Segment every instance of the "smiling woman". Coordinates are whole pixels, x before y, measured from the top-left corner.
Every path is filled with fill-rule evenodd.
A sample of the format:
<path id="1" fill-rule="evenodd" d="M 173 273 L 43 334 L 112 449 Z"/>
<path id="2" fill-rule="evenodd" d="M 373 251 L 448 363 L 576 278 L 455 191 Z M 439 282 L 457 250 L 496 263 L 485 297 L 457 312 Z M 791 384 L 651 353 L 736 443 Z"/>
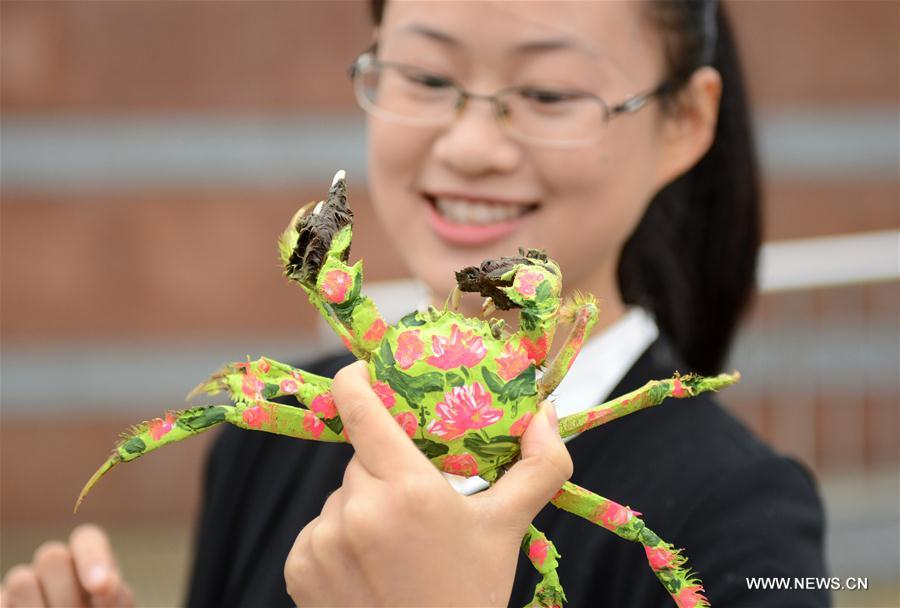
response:
<path id="1" fill-rule="evenodd" d="M 352 67 L 352 85 L 367 116 L 370 195 L 382 224 L 412 275 L 426 284 L 437 307 L 451 290 L 455 271 L 526 248 L 544 249 L 563 269 L 565 295 L 590 291 L 601 303 L 599 323 L 552 398 L 558 411 L 573 414 L 674 372 L 718 373 L 752 291 L 759 238 L 759 207 L 755 162 L 740 72 L 723 8 L 715 0 L 619 2 L 374 2 L 375 44 Z M 537 580 L 560 556 L 528 527 L 533 519 L 566 558 L 560 581 L 575 606 L 671 606 L 672 599 L 653 574 L 681 562 L 671 551 L 647 551 L 545 507 L 566 478 L 624 502 L 595 505 L 594 519 L 614 528 L 639 520 L 686 551 L 712 605 L 798 607 L 828 604 L 823 591 L 773 595 L 745 587 L 750 578 L 823 576 L 821 510 L 813 481 L 796 462 L 773 453 L 707 395 L 677 406 L 639 412 L 561 444 L 553 407 L 545 404 L 509 431 L 521 437 L 522 457 L 490 491 L 479 478 L 444 480 L 412 446 L 406 432 L 416 420 L 385 423 L 383 393 L 343 356 L 323 359 L 303 366 L 321 376 L 337 375 L 332 398 L 308 405 L 312 424 L 340 412 L 358 455 L 348 445 L 325 445 L 227 428 L 210 453 L 188 602 L 192 606 L 387 605 L 520 605 L 530 601 Z M 34 566 L 11 570 L 3 586 L 20 603 L 76 604 L 88 595 L 107 603 L 132 601 L 103 534 L 93 527 L 37 554 Z M 463 331 L 440 340 L 397 342 L 396 363 L 403 369 L 424 358 L 443 370 L 483 356 L 483 344 Z M 484 394 L 474 389 L 453 391 L 431 433 L 453 438 L 497 415 Z M 679 606 L 696 606 L 703 600 L 696 584 L 685 584 L 672 591 Z M 524 360 L 511 352 L 498 357 L 497 375 L 512 379 Z M 338 276 L 326 285 L 325 298 L 341 301 L 349 286 Z M 448 469 L 469 475 L 474 463 L 459 454 Z M 547 340 L 534 339 L 527 354 L 547 355 Z M 463 300 L 463 313 L 478 314 L 479 303 Z M 559 598 L 543 596 L 535 603 L 550 607 Z"/>
<path id="2" fill-rule="evenodd" d="M 563 268 L 566 292 L 591 292 L 603 307 L 597 328 L 553 397 L 558 410 L 572 413 L 675 371 L 718 372 L 752 290 L 759 239 L 759 206 L 754 153 L 735 50 L 722 9 L 716 1 L 651 2 L 374 2 L 375 42 L 350 68 L 354 90 L 368 117 L 369 187 L 379 218 L 412 274 L 427 285 L 438 308 L 453 287 L 454 271 L 525 248 L 542 248 Z M 384 436 L 378 450 L 399 465 L 387 471 L 359 446 L 360 454 L 226 431 L 211 456 L 190 601 L 194 605 L 523 605 L 540 578 L 523 555 L 515 580 L 516 553 L 524 531 L 569 465 L 559 452 L 551 417 L 535 416 L 522 435 L 522 459 L 495 487 L 464 499 L 448 495 L 445 483 L 397 455 L 406 447 Z M 822 592 L 770 597 L 742 585 L 747 576 L 822 576 L 822 515 L 813 482 L 799 465 L 772 452 L 706 395 L 689 404 L 636 414 L 568 443 L 576 483 L 640 506 L 648 525 L 686 550 L 714 606 L 818 606 L 828 602 Z M 574 605 L 668 606 L 672 600 L 647 567 L 664 568 L 672 556 L 649 553 L 545 509 L 534 520 L 566 558 L 560 579 Z M 344 372 L 334 383 L 338 410 L 381 402 Z M 527 557 L 540 569 L 558 557 L 533 537 Z M 672 593 L 679 606 L 701 605 L 699 588 L 689 584 Z M 330 376 L 351 360 L 333 357 L 308 368 Z M 481 479 L 449 480 L 459 492 L 472 495 L 487 486 Z M 452 345 L 437 342 L 424 355 L 443 362 Z M 638 514 L 624 505 L 603 520 L 629 520 Z M 478 314 L 478 303 L 463 299 L 463 312 Z M 534 605 L 554 605 L 555 599 L 538 595 Z"/>

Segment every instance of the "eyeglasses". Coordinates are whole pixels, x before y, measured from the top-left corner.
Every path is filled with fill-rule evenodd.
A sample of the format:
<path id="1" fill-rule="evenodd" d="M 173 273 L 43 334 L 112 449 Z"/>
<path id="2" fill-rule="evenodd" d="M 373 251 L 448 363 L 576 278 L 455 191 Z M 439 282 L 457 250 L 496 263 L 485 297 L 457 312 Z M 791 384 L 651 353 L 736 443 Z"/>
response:
<path id="1" fill-rule="evenodd" d="M 477 94 L 466 90 L 451 79 L 408 64 L 378 61 L 370 51 L 360 56 L 348 69 L 358 102 L 365 111 L 386 120 L 410 125 L 435 126 L 449 125 L 462 112 L 471 100 L 490 101 L 496 117 L 509 135 L 526 143 L 559 148 L 573 148 L 592 144 L 601 138 L 607 124 L 616 115 L 633 113 L 641 109 L 652 99 L 670 90 L 667 81 L 650 91 L 635 95 L 612 107 L 596 95 L 583 91 L 534 86 L 517 86 L 504 89 L 492 95 Z"/>

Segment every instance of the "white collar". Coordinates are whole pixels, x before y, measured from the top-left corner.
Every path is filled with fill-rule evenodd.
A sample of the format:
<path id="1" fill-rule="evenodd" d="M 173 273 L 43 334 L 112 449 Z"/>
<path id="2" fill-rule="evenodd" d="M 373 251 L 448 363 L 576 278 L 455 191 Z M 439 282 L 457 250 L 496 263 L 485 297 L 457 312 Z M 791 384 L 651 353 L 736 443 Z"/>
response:
<path id="1" fill-rule="evenodd" d="M 557 416 L 561 418 L 593 407 L 608 399 L 610 393 L 648 347 L 657 339 L 659 332 L 655 321 L 644 309 L 631 306 L 623 316 L 602 332 L 592 335 L 584 344 L 581 351 L 560 385 L 551 397 L 556 406 Z M 466 478 L 444 473 L 450 484 L 461 494 L 468 495 L 484 490 L 489 486 L 488 482 L 479 477 Z"/>

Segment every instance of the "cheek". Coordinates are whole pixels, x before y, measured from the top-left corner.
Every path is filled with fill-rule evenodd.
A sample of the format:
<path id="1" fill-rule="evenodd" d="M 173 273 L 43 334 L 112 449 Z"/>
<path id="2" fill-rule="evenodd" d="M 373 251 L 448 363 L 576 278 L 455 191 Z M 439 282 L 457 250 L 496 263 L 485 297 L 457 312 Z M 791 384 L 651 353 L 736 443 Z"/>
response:
<path id="1" fill-rule="evenodd" d="M 411 205 L 418 201 L 416 190 L 423 163 L 431 144 L 431 136 L 427 129 L 408 127 L 378 120 L 370 117 L 367 128 L 368 144 L 368 179 L 373 203 L 380 218 L 386 224 L 392 223 L 394 219 L 409 212 Z"/>

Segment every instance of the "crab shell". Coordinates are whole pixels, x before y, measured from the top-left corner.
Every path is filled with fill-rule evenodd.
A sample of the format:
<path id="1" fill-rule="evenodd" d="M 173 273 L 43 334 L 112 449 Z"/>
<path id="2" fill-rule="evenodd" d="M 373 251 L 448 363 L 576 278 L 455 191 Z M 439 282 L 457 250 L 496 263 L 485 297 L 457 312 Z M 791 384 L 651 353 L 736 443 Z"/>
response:
<path id="1" fill-rule="evenodd" d="M 516 334 L 505 339 L 495 338 L 488 323 L 480 319 L 467 318 L 452 311 L 431 310 L 408 314 L 397 325 L 386 328 L 380 347 L 374 351 L 369 366 L 374 390 L 401 426 L 433 463 L 443 471 L 467 477 L 477 475 L 490 479 L 496 478 L 498 468 L 518 456 L 520 437 L 538 408 L 535 361 L 529 356 L 528 339 Z"/>

